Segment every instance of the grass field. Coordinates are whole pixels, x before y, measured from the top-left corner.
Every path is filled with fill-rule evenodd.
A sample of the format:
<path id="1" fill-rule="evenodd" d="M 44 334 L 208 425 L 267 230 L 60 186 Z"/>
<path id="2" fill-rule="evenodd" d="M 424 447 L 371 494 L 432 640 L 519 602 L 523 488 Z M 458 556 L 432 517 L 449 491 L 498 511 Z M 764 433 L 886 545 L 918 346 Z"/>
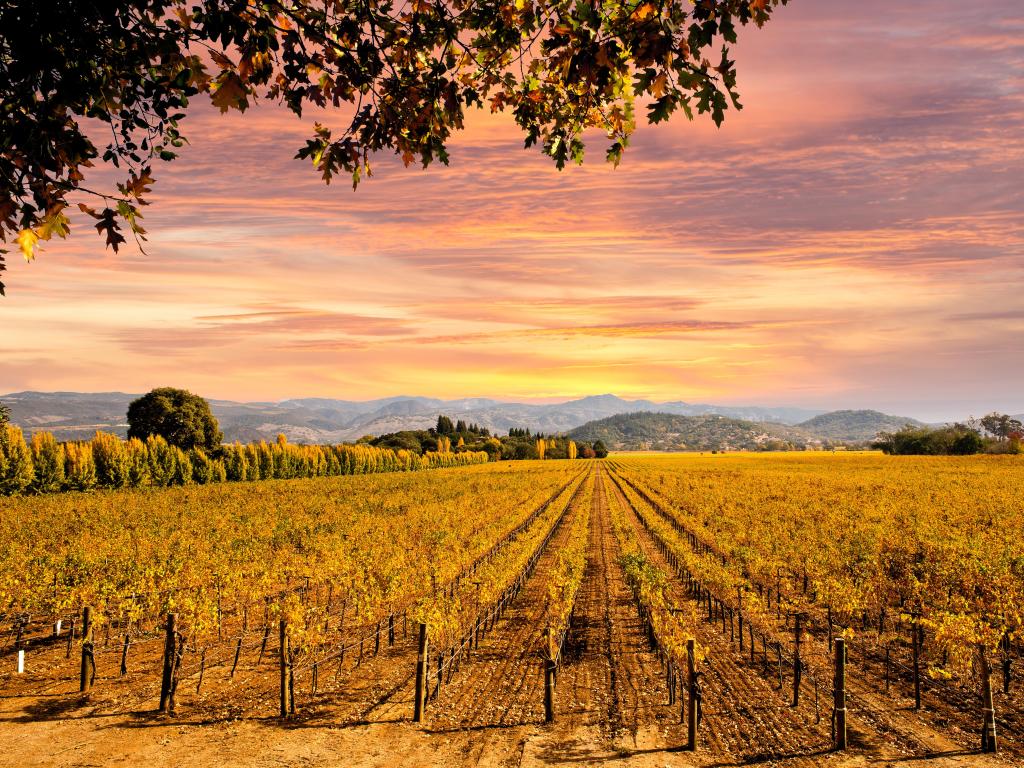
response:
<path id="1" fill-rule="evenodd" d="M 0 539 L 0 746 L 12 765 L 172 764 L 213 765 L 343 764 L 502 765 L 580 764 L 677 765 L 1012 765 L 1024 759 L 1024 702 L 1017 673 L 1024 594 L 1024 498 L 1019 491 L 1023 465 L 1012 457 L 887 457 L 877 454 L 616 454 L 603 461 L 516 462 L 414 473 L 3 499 Z M 836 752 L 832 728 L 836 637 L 847 645 L 848 748 Z M 979 753 L 985 677 L 990 679 L 1000 753 Z M 688 711 L 696 689 L 701 703 L 696 752 L 688 752 Z M 550 677 L 553 722 L 545 723 L 545 678 Z M 425 696 L 422 723 L 412 722 L 417 695 Z M 420 623 L 427 628 L 427 651 L 420 654 Z"/>

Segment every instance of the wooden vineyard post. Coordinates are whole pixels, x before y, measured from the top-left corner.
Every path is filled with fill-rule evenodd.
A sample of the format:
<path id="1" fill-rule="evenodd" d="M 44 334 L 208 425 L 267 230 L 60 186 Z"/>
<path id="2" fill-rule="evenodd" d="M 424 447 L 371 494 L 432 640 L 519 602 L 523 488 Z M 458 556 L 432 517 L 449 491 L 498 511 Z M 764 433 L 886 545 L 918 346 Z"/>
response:
<path id="1" fill-rule="evenodd" d="M 70 659 L 73 642 L 75 637 L 76 621 L 74 617 L 73 617 L 70 622 L 65 658 Z"/>
<path id="2" fill-rule="evenodd" d="M 1002 689 L 1004 694 L 1010 694 L 1011 668 L 1012 659 L 1011 654 L 1011 646 L 1009 634 L 1004 632 L 1000 642 L 1003 653 L 1002 670 Z"/>
<path id="3" fill-rule="evenodd" d="M 279 625 L 280 701 L 280 717 L 287 718 L 292 710 L 291 697 L 292 693 L 290 675 L 291 669 L 287 628 L 287 621 L 282 618 Z"/>
<path id="4" fill-rule="evenodd" d="M 393 647 L 395 643 L 395 632 L 394 615 L 393 613 L 389 615 L 388 622 L 388 637 L 389 647 Z"/>
<path id="5" fill-rule="evenodd" d="M 197 682 L 196 689 L 197 694 L 200 692 L 205 673 L 206 665 L 206 658 L 207 648 L 204 647 L 201 652 L 201 656 L 199 677 Z"/>
<path id="6" fill-rule="evenodd" d="M 124 634 L 120 667 L 119 672 L 120 676 L 126 676 L 128 671 L 127 662 L 127 658 L 131 643 L 130 630 L 131 632 L 131 625 L 129 624 L 126 629 Z"/>
<path id="7" fill-rule="evenodd" d="M 921 710 L 921 689 L 920 666 L 920 649 L 921 643 L 919 618 L 916 612 L 911 625 L 912 637 L 913 674 L 915 710 Z"/>
<path id="8" fill-rule="evenodd" d="M 165 631 L 165 642 L 159 711 L 166 714 L 169 709 L 176 651 L 176 613 L 168 613 Z"/>
<path id="9" fill-rule="evenodd" d="M 782 661 L 782 644 L 780 640 L 775 643 L 777 662 L 777 667 L 779 682 L 779 691 L 782 691 L 784 687 L 784 683 Z"/>
<path id="10" fill-rule="evenodd" d="M 229 677 L 233 679 L 237 668 L 242 647 L 242 638 L 240 635 L 237 639 L 232 665 Z"/>
<path id="11" fill-rule="evenodd" d="M 981 737 L 981 750 L 985 753 L 994 753 L 998 751 L 993 695 L 991 680 L 991 671 L 985 649 L 981 644 L 980 651 L 983 709 L 983 723 Z"/>
<path id="12" fill-rule="evenodd" d="M 698 708 L 697 679 L 695 653 L 695 642 L 692 638 L 687 640 L 688 691 L 687 700 L 687 730 L 688 736 L 687 751 L 696 751 L 697 747 Z"/>
<path id="13" fill-rule="evenodd" d="M 794 708 L 799 707 L 801 678 L 802 678 L 801 645 L 802 640 L 801 633 L 801 622 L 802 614 L 798 613 L 795 615 L 794 632 L 794 649 L 793 672 L 793 692 L 792 705 Z"/>
<path id="14" fill-rule="evenodd" d="M 417 723 L 422 722 L 425 708 L 426 678 L 426 669 L 428 645 L 427 624 L 420 622 L 419 627 L 418 651 L 416 671 L 416 683 L 414 709 L 413 721 Z"/>
<path id="15" fill-rule="evenodd" d="M 433 691 L 432 698 L 436 699 L 439 695 L 443 683 L 444 667 L 444 651 L 438 653 L 437 660 L 437 665 L 436 680 Z"/>
<path id="16" fill-rule="evenodd" d="M 834 734 L 834 742 L 836 749 L 843 750 L 847 749 L 847 717 L 845 684 L 846 680 L 846 651 L 844 638 L 838 637 L 834 639 L 834 661 L 835 665 L 833 722 Z"/>
<path id="17" fill-rule="evenodd" d="M 891 649 L 891 643 L 887 643 L 885 651 L 884 673 L 885 691 L 888 694 L 890 690 L 890 671 Z"/>
<path id="18" fill-rule="evenodd" d="M 737 590 L 738 601 L 737 599 L 737 614 L 739 643 L 739 650 L 742 655 L 744 650 L 743 625 L 742 600 L 742 587 L 738 585 Z"/>
<path id="19" fill-rule="evenodd" d="M 82 614 L 82 627 L 81 640 L 82 638 L 80 669 L 80 692 L 89 692 L 95 676 L 94 645 L 93 641 L 94 631 L 91 606 L 84 606 Z"/>
<path id="20" fill-rule="evenodd" d="M 555 662 L 553 640 L 550 625 L 546 630 L 547 654 L 544 660 L 544 673 L 545 677 L 544 698 L 545 723 L 551 723 L 555 721 L 554 704 L 555 674 Z"/>

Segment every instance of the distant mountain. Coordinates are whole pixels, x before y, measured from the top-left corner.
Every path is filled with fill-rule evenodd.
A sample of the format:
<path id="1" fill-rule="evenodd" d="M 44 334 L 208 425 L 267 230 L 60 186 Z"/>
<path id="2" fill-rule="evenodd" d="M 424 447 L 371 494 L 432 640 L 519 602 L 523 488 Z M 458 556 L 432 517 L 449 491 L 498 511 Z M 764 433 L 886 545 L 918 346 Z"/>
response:
<path id="1" fill-rule="evenodd" d="M 128 402 L 138 396 L 118 392 L 96 393 L 55 392 L 50 393 L 23 392 L 0 396 L 0 401 L 11 408 L 11 422 L 23 428 L 26 432 L 51 431 L 60 439 L 66 440 L 90 437 L 99 429 L 124 435 L 127 429 L 126 416 Z"/>
<path id="2" fill-rule="evenodd" d="M 798 424 L 798 427 L 820 438 L 849 442 L 873 440 L 880 431 L 895 432 L 908 424 L 915 426 L 924 426 L 923 423 L 911 418 L 888 415 L 875 410 L 840 410 L 819 415 Z"/>
<path id="3" fill-rule="evenodd" d="M 647 400 L 626 400 L 607 393 L 562 403 L 537 405 L 476 398 L 445 400 L 411 396 L 401 396 L 368 401 L 354 401 L 319 398 L 291 399 L 278 402 L 240 402 L 211 399 L 211 406 L 228 441 L 270 439 L 283 432 L 293 442 L 337 442 L 408 429 L 422 429 L 434 425 L 439 412 L 503 433 L 514 426 L 548 434 L 566 432 L 585 423 L 625 412 L 657 412 L 694 416 L 714 413 L 733 418 L 792 425 L 822 412 L 798 408 L 691 404 L 680 401 L 658 403 Z M 98 428 L 124 436 L 128 427 L 125 418 L 129 402 L 140 395 L 127 393 L 19 392 L 0 396 L 0 400 L 12 408 L 12 421 L 30 432 L 48 430 L 63 440 L 89 438 Z"/>
<path id="4" fill-rule="evenodd" d="M 694 416 L 641 412 L 621 414 L 588 423 L 570 431 L 569 435 L 573 440 L 591 442 L 601 439 L 610 450 L 656 450 L 661 451 L 684 450 L 708 451 L 715 450 L 754 450 L 767 447 L 783 448 L 788 443 L 796 447 L 806 445 L 812 437 L 800 429 L 776 423 L 756 422 L 713 414 Z"/>
<path id="5" fill-rule="evenodd" d="M 569 436 L 578 441 L 602 440 L 610 450 L 754 450 L 767 447 L 781 447 L 785 444 L 800 447 L 833 443 L 863 443 L 873 440 L 880 431 L 896 431 L 908 424 L 922 427 L 922 422 L 906 417 L 893 416 L 870 410 L 841 410 L 818 415 L 795 425 L 735 418 L 713 414 L 694 416 L 645 412 L 625 413 L 587 423 L 570 431 Z"/>

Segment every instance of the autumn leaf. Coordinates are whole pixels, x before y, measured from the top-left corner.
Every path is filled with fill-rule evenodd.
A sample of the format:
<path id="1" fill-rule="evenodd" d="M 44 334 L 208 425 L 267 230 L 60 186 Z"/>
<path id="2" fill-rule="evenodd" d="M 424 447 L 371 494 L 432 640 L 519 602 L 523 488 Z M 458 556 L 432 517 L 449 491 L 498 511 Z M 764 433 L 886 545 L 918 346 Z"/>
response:
<path id="1" fill-rule="evenodd" d="M 124 185 L 118 185 L 123 194 L 134 198 L 141 204 L 146 205 L 147 203 L 142 199 L 144 195 L 151 192 L 151 186 L 155 181 L 151 174 L 151 169 L 145 167 L 139 176 L 134 171 L 130 172 L 129 181 Z"/>
<path id="2" fill-rule="evenodd" d="M 100 216 L 96 228 L 99 233 L 106 233 L 106 245 L 110 246 L 116 253 L 120 244 L 125 242 L 124 236 L 120 233 L 118 225 L 115 218 L 116 212 L 112 209 L 106 208 Z"/>
<path id="3" fill-rule="evenodd" d="M 668 79 L 666 72 L 660 72 L 651 83 L 650 90 L 652 95 L 656 98 L 661 98 L 665 93 Z"/>
<path id="4" fill-rule="evenodd" d="M 224 54 L 214 49 L 210 49 L 210 56 L 218 66 L 225 70 L 232 69 L 234 68 L 234 63 Z"/>
<path id="5" fill-rule="evenodd" d="M 224 71 L 215 79 L 212 99 L 212 103 L 220 109 L 221 113 L 225 113 L 231 109 L 237 109 L 244 112 L 248 105 L 248 93 L 237 73 L 230 71 Z"/>
<path id="6" fill-rule="evenodd" d="M 27 261 L 32 261 L 35 257 L 35 251 L 38 245 L 39 237 L 35 231 L 31 229 L 24 229 L 18 235 L 16 241 L 22 253 Z"/>
<path id="7" fill-rule="evenodd" d="M 78 206 L 81 211 L 95 219 L 100 219 L 101 215 L 93 208 L 83 203 L 79 203 Z"/>
<path id="8" fill-rule="evenodd" d="M 631 19 L 635 21 L 644 21 L 652 17 L 657 13 L 657 9 L 655 5 L 646 1 L 638 7 L 631 15 Z"/>
<path id="9" fill-rule="evenodd" d="M 55 235 L 63 239 L 66 238 L 69 232 L 69 220 L 63 213 L 64 206 L 60 205 L 53 208 L 41 221 L 38 230 L 38 237 L 42 240 L 49 240 Z"/>

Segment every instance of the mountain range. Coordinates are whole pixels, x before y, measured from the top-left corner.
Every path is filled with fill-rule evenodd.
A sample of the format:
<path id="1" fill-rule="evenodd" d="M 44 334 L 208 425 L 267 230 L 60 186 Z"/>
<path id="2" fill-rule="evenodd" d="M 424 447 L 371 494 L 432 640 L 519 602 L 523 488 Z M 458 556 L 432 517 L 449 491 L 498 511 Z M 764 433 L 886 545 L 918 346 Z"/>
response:
<path id="1" fill-rule="evenodd" d="M 921 422 L 908 418 L 892 416 L 871 410 L 842 410 L 819 415 L 794 425 L 734 418 L 720 414 L 684 415 L 637 412 L 621 414 L 590 422 L 572 430 L 567 434 L 577 441 L 593 442 L 600 439 L 610 450 L 697 450 L 701 451 L 745 449 L 749 450 L 815 447 L 837 443 L 865 443 L 873 440 L 880 431 L 896 431 L 906 425 L 922 426 Z"/>
<path id="2" fill-rule="evenodd" d="M 319 398 L 294 399 L 277 402 L 240 402 L 211 399 L 211 407 L 228 441 L 270 439 L 283 432 L 292 442 L 325 443 L 353 440 L 368 434 L 377 435 L 396 431 L 432 427 L 441 413 L 503 433 L 515 426 L 549 434 L 569 431 L 591 421 L 629 412 L 655 412 L 686 416 L 714 414 L 742 420 L 792 425 L 820 415 L 822 411 L 788 407 L 722 406 L 675 401 L 659 403 L 648 400 L 627 400 L 608 394 L 551 404 L 514 403 L 480 398 L 446 400 L 409 396 L 360 401 Z M 140 395 L 124 393 L 18 392 L 0 396 L 12 412 L 11 421 L 29 432 L 47 430 L 61 440 L 86 439 L 99 429 L 124 436 L 128 404 Z"/>

